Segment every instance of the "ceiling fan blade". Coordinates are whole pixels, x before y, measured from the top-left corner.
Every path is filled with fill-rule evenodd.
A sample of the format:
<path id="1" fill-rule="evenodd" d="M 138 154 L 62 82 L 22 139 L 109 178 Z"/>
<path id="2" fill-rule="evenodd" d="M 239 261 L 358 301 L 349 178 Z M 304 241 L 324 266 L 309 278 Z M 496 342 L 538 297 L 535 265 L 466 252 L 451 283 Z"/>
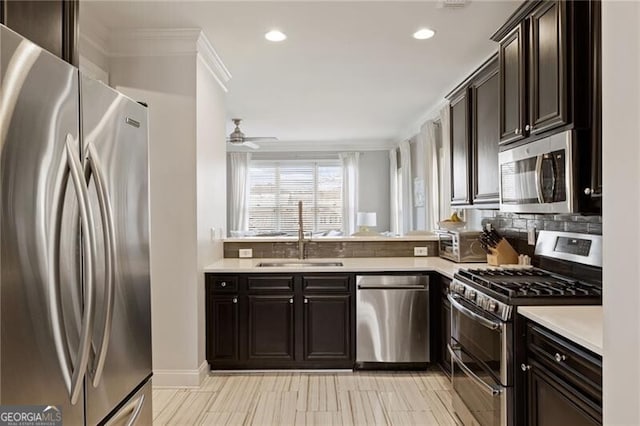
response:
<path id="1" fill-rule="evenodd" d="M 276 141 L 279 139 L 275 137 L 246 137 L 245 136 L 244 141 Z"/>
<path id="2" fill-rule="evenodd" d="M 242 143 L 242 145 L 250 148 L 256 150 L 260 148 L 260 146 L 252 142 L 247 142 L 245 138 L 245 142 Z"/>

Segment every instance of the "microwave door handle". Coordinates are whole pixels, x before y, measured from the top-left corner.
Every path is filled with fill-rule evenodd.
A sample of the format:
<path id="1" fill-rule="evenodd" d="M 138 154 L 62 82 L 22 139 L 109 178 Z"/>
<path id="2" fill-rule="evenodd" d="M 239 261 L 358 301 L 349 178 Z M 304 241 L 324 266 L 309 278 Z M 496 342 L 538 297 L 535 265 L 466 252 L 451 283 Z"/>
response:
<path id="1" fill-rule="evenodd" d="M 537 195 L 538 203 L 543 204 L 545 202 L 544 198 L 542 185 L 543 175 L 542 176 L 543 170 L 542 166 L 543 160 L 543 155 L 539 155 L 536 157 L 535 176 L 536 193 Z"/>

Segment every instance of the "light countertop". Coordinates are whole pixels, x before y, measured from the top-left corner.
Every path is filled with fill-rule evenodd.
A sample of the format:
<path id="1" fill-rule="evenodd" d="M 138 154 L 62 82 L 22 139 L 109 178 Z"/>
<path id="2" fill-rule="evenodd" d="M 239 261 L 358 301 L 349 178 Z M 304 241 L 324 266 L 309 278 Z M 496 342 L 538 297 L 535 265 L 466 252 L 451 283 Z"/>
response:
<path id="1" fill-rule="evenodd" d="M 373 258 L 350 258 L 328 259 L 308 259 L 304 262 L 343 262 L 343 267 L 328 267 L 324 266 L 314 267 L 257 267 L 256 265 L 262 262 L 298 262 L 298 259 L 268 259 L 252 258 L 248 259 L 230 258 L 222 259 L 206 267 L 203 272 L 222 273 L 265 273 L 274 272 L 278 273 L 323 272 L 406 272 L 416 271 L 425 272 L 431 271 L 440 273 L 450 278 L 461 268 L 488 267 L 486 263 L 465 263 L 459 264 L 437 257 L 377 257 Z"/>
<path id="2" fill-rule="evenodd" d="M 602 306 L 530 306 L 526 307 L 518 307 L 518 313 L 582 346 L 601 356 L 603 355 L 603 311 Z"/>
<path id="3" fill-rule="evenodd" d="M 389 237 L 380 235 L 362 236 L 349 236 L 327 237 L 315 237 L 308 239 L 304 241 L 311 242 L 372 242 L 370 241 L 381 242 L 408 241 L 438 241 L 438 237 L 436 234 L 424 235 L 417 234 L 415 235 L 410 235 L 393 237 Z M 276 242 L 297 242 L 299 237 L 293 236 L 282 236 L 262 237 L 256 236 L 254 237 L 232 238 L 225 238 L 222 242 L 235 243 L 246 243 L 267 242 L 271 243 Z"/>

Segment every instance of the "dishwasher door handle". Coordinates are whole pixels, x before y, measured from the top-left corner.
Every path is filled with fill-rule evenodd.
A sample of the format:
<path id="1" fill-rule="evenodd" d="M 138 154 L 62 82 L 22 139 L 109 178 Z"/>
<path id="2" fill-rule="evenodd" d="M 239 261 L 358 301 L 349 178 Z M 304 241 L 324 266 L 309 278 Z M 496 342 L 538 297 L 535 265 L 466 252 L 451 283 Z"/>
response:
<path id="1" fill-rule="evenodd" d="M 380 285 L 358 285 L 357 288 L 363 290 L 367 289 L 378 290 L 425 290 L 428 288 L 424 285 L 419 284 L 413 285 L 409 284 L 409 285 L 398 286 Z"/>

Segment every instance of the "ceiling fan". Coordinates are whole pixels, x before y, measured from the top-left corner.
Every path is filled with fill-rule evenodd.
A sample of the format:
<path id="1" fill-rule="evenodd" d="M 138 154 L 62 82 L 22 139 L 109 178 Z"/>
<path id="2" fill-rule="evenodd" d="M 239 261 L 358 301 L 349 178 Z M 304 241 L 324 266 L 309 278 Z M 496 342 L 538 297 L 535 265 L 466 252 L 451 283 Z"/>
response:
<path id="1" fill-rule="evenodd" d="M 274 137 L 246 137 L 244 133 L 240 130 L 239 126 L 242 120 L 243 119 L 237 118 L 233 118 L 232 120 L 236 127 L 227 139 L 227 142 L 233 145 L 239 145 L 248 147 L 252 149 L 258 149 L 261 147 L 253 142 L 261 141 L 278 140 L 278 139 Z"/>

